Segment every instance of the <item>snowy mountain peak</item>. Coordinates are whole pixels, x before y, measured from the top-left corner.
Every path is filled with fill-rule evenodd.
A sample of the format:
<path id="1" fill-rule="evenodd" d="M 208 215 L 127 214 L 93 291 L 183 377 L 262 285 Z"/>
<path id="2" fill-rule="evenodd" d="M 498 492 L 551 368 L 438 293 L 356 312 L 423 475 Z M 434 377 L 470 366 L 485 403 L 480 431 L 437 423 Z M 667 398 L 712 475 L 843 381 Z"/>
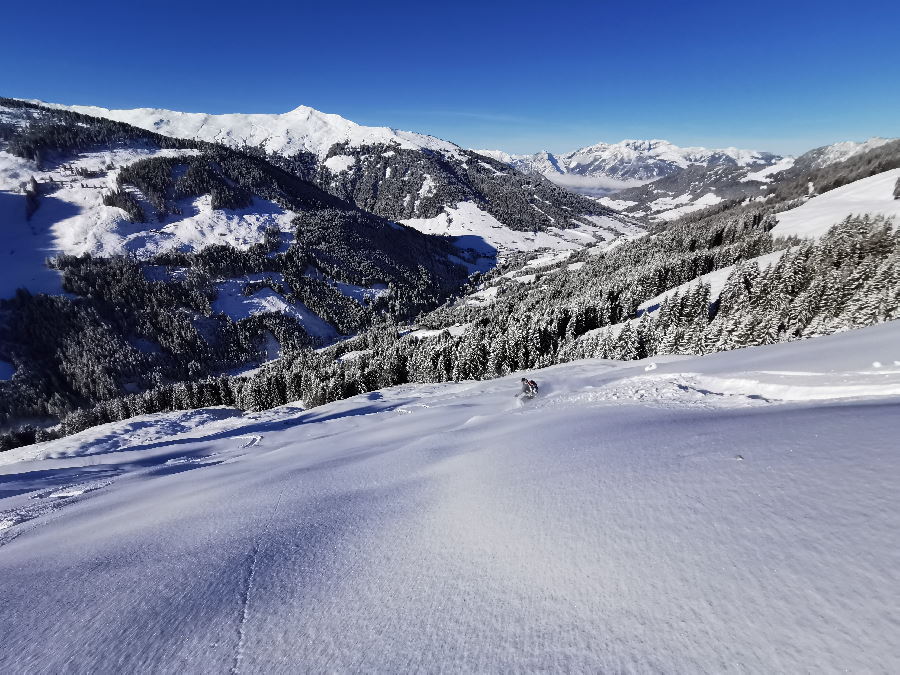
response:
<path id="1" fill-rule="evenodd" d="M 279 114 L 251 113 L 205 114 L 150 108 L 124 109 L 116 110 L 93 106 L 66 105 L 32 101 L 41 105 L 119 121 L 172 137 L 191 138 L 238 147 L 246 145 L 264 147 L 267 151 L 289 156 L 302 152 L 310 152 L 323 159 L 334 144 L 347 142 L 353 147 L 374 144 L 397 144 L 404 149 L 425 149 L 455 153 L 460 149 L 455 144 L 427 135 L 384 127 L 362 126 L 337 114 L 325 113 L 305 105 L 301 105 L 288 112 Z"/>

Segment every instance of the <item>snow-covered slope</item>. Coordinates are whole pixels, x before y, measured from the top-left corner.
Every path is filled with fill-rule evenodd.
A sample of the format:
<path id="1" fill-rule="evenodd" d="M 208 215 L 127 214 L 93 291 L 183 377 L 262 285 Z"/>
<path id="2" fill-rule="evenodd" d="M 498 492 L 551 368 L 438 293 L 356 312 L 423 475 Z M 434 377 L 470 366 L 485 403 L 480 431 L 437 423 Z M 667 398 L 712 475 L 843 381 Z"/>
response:
<path id="1" fill-rule="evenodd" d="M 461 202 L 455 207 L 445 207 L 444 212 L 433 218 L 405 219 L 401 223 L 424 233 L 453 236 L 459 248 L 471 248 L 482 256 L 480 268 L 486 269 L 492 265 L 495 256 L 502 258 L 508 253 L 531 251 L 547 248 L 558 251 L 581 248 L 623 237 L 637 236 L 644 233 L 642 228 L 628 222 L 605 216 L 586 216 L 584 224 L 569 228 L 551 227 L 543 231 L 531 232 L 510 229 L 472 202 Z"/>
<path id="2" fill-rule="evenodd" d="M 232 147 L 259 146 L 270 152 L 290 156 L 303 152 L 310 152 L 324 160 L 330 147 L 337 143 L 348 143 L 352 146 L 398 143 L 404 149 L 423 149 L 455 152 L 459 148 L 454 144 L 428 135 L 382 127 L 361 126 L 336 114 L 323 113 L 307 106 L 301 106 L 282 114 L 224 114 L 216 115 L 147 108 L 116 110 L 93 106 L 65 105 L 33 101 L 45 106 L 64 109 L 123 122 L 168 136 L 179 138 L 189 138 L 228 145 Z"/>
<path id="3" fill-rule="evenodd" d="M 114 151 L 85 153 L 64 164 L 41 169 L 34 163 L 0 151 L 0 214 L 7 229 L 5 245 L 0 250 L 0 297 L 8 297 L 19 287 L 26 287 L 33 292 L 59 292 L 59 282 L 56 273 L 46 268 L 45 259 L 61 253 L 102 256 L 131 254 L 143 259 L 169 250 L 196 251 L 211 244 L 226 244 L 242 250 L 262 241 L 267 228 L 274 227 L 289 235 L 294 214 L 270 202 L 259 200 L 250 207 L 233 211 L 213 210 L 208 197 L 185 201 L 182 205 L 183 213 L 152 225 L 131 223 L 123 210 L 103 204 L 103 194 L 116 189 L 116 176 L 123 166 L 152 157 L 187 156 L 195 153 L 189 150 L 152 150 L 135 146 Z M 50 193 L 40 197 L 38 210 L 28 219 L 24 187 L 32 177 Z"/>
<path id="4" fill-rule="evenodd" d="M 521 407 L 513 397 L 519 375 L 486 382 L 403 386 L 304 411 L 296 405 L 243 417 L 228 409 L 157 415 L 99 427 L 72 437 L 0 454 L 0 606 L 0 668 L 4 673 L 125 670 L 198 672 L 451 670 L 455 671 L 564 670 L 602 672 L 896 672 L 900 667 L 896 606 L 900 459 L 891 442 L 900 432 L 900 324 L 892 323 L 826 338 L 686 359 L 668 357 L 654 364 L 583 361 L 535 372 L 542 396 Z"/>
<path id="5" fill-rule="evenodd" d="M 673 220 L 693 211 L 713 206 L 725 200 L 739 200 L 762 197 L 770 178 L 764 175 L 770 167 L 758 170 L 750 166 L 733 166 L 721 165 L 710 167 L 702 165 L 691 165 L 685 168 L 647 184 L 622 190 L 610 196 L 599 197 L 598 202 L 634 217 L 643 217 L 651 221 L 664 221 Z"/>
<path id="6" fill-rule="evenodd" d="M 646 311 L 651 313 L 657 310 L 666 299 L 678 294 L 682 296 L 701 282 L 710 286 L 710 303 L 715 302 L 719 297 L 728 279 L 735 270 L 736 265 L 731 265 L 700 276 L 691 281 L 668 290 L 652 298 L 641 303 L 638 307 L 638 316 Z M 770 266 L 776 264 L 788 249 L 782 249 L 745 261 L 745 263 L 756 263 L 760 270 L 764 271 Z"/>
<path id="7" fill-rule="evenodd" d="M 867 178 L 856 181 L 814 197 L 798 207 L 777 214 L 778 225 L 771 231 L 773 236 L 821 237 L 831 227 L 852 215 L 880 215 L 900 219 L 900 200 L 893 198 L 893 190 L 900 176 L 900 169 L 893 169 Z"/>

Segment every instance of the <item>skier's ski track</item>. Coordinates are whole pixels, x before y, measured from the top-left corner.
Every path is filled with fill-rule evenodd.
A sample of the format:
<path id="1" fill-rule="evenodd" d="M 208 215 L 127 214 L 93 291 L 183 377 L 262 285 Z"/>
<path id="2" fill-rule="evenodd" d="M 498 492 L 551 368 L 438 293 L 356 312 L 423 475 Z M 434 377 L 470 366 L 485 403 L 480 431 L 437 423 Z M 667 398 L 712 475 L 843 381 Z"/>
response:
<path id="1" fill-rule="evenodd" d="M 279 493 L 272 511 L 258 537 L 251 548 L 243 592 L 241 596 L 241 613 L 238 625 L 238 637 L 231 674 L 236 675 L 240 672 L 240 667 L 244 654 L 244 647 L 246 639 L 246 630 L 249 618 L 251 599 L 261 546 L 265 543 L 270 527 L 276 516 L 287 487 L 287 483 Z"/>
<path id="2" fill-rule="evenodd" d="M 247 441 L 239 447 L 242 449 L 259 445 L 262 439 L 262 435 L 249 435 L 247 436 L 238 436 L 237 438 Z"/>

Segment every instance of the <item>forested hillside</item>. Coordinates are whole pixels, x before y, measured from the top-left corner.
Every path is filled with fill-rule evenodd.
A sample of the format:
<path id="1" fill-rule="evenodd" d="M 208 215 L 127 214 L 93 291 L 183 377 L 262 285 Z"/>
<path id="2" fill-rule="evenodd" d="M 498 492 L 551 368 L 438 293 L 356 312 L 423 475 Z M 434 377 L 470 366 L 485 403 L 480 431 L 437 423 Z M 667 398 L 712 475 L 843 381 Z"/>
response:
<path id="1" fill-rule="evenodd" d="M 4 212 L 13 247 L 35 246 L 49 238 L 61 250 L 47 264 L 60 274 L 59 293 L 34 293 L 23 280 L 21 289 L 0 301 L 0 360 L 13 365 L 15 375 L 0 383 L 1 423 L 32 418 L 39 426 L 81 407 L 174 382 L 197 380 L 255 361 L 273 338 L 282 353 L 317 344 L 324 337 L 355 334 L 383 315 L 404 318 L 434 306 L 466 280 L 463 253 L 447 239 L 426 235 L 357 208 L 257 156 L 206 143 L 173 139 L 115 122 L 3 99 L 0 103 L 0 150 L 27 163 L 13 166 L 20 173 L 21 189 L 8 192 L 11 208 Z M 274 209 L 285 214 L 260 232 L 237 233 L 244 245 L 217 243 L 212 236 L 196 240 L 200 203 L 208 214 Z M 280 303 L 275 309 L 241 316 L 222 303 L 223 284 L 235 280 L 247 300 L 268 294 Z M 88 208 L 60 223 L 50 213 L 72 195 L 83 196 Z M 66 227 L 87 230 L 81 239 L 67 243 Z M 120 167 L 100 156 L 105 152 L 128 158 Z M 43 216 L 50 218 L 49 232 L 42 238 L 36 229 Z M 311 325 L 327 332 L 328 336 L 309 332 Z M 113 233 L 121 244 L 109 245 Z"/>

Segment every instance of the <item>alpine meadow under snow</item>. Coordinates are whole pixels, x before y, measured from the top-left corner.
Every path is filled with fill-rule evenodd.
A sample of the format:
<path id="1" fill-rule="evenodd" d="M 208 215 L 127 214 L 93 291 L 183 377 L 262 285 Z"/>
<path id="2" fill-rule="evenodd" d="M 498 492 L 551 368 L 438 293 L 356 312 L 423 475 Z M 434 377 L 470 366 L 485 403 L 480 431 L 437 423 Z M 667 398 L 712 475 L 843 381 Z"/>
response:
<path id="1" fill-rule="evenodd" d="M 846 140 L 793 157 L 739 149 L 682 148 L 662 140 L 601 143 L 562 155 L 474 151 L 432 136 L 353 122 L 303 106 L 284 114 L 211 115 L 152 109 L 114 110 L 3 98 L 0 112 L 0 472 L 0 672 L 508 672 L 900 672 L 900 496 L 900 414 L 900 139 Z M 517 396 L 523 376 L 538 381 L 536 398 Z"/>

